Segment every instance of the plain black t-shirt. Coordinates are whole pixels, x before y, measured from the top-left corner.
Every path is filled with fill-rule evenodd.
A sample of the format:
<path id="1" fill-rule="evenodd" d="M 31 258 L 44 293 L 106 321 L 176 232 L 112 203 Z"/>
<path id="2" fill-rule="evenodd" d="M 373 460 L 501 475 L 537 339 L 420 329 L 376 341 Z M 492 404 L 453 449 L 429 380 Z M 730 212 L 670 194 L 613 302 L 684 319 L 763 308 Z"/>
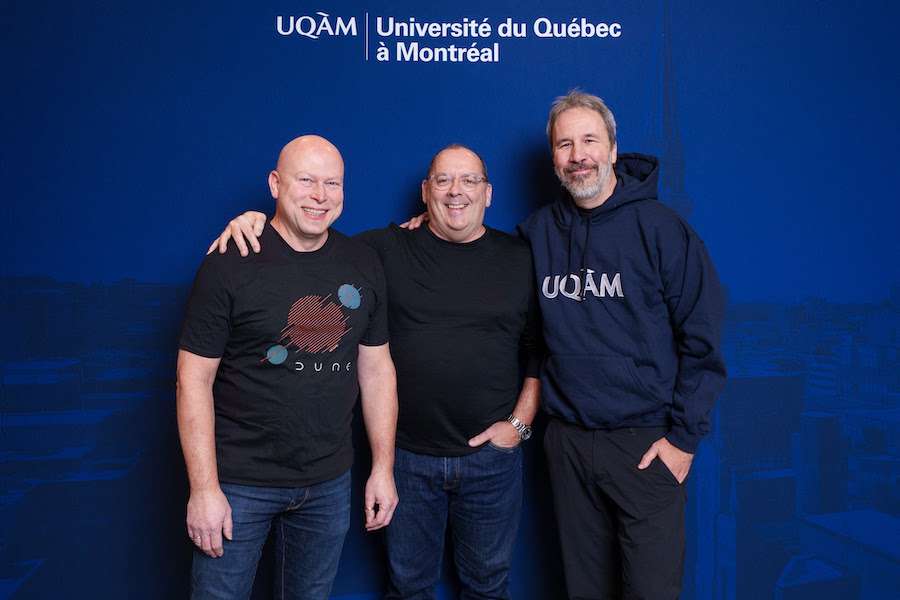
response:
<path id="1" fill-rule="evenodd" d="M 313 253 L 294 251 L 268 223 L 260 239 L 261 253 L 242 258 L 233 245 L 224 256 L 214 252 L 205 258 L 194 281 L 180 340 L 180 348 L 203 357 L 221 358 L 213 389 L 215 413 L 216 454 L 220 481 L 240 484 L 291 487 L 309 485 L 334 478 L 350 468 L 352 461 L 351 426 L 352 410 L 358 394 L 357 366 L 358 344 L 375 346 L 387 343 L 386 291 L 381 263 L 372 249 L 331 229 L 324 245 Z"/>
<path id="2" fill-rule="evenodd" d="M 538 377 L 537 336 L 539 331 L 531 254 L 525 241 L 488 227 L 484 235 L 471 243 L 457 244 L 436 237 L 426 225 L 412 232 L 393 225 L 387 228 L 365 232 L 355 237 L 376 248 L 384 266 L 388 289 L 391 352 L 397 372 L 399 404 L 397 446 L 414 452 L 442 456 L 459 456 L 476 451 L 466 442 L 496 421 L 504 420 L 515 406 L 522 381 L 521 349 L 528 355 L 527 375 Z"/>

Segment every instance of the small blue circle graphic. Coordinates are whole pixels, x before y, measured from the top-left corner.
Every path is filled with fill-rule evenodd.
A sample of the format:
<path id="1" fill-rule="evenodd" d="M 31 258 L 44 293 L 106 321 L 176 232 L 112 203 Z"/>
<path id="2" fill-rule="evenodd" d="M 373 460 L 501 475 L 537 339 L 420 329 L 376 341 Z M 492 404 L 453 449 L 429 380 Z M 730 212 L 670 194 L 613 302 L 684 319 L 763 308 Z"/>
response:
<path id="1" fill-rule="evenodd" d="M 287 349 L 281 345 L 272 345 L 267 351 L 266 356 L 269 362 L 275 365 L 282 364 L 286 359 L 288 355 Z"/>
<path id="2" fill-rule="evenodd" d="M 350 309 L 357 309 L 361 303 L 361 297 L 359 292 L 352 284 L 342 284 L 338 290 L 338 296 L 342 305 Z"/>

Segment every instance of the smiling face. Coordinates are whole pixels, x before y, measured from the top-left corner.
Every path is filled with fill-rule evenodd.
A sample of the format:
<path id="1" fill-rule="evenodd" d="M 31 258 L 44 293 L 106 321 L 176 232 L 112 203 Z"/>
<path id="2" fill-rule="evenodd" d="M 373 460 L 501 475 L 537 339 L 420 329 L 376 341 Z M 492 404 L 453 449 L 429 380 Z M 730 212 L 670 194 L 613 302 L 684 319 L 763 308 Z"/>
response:
<path id="1" fill-rule="evenodd" d="M 481 159 L 473 151 L 460 147 L 451 147 L 440 152 L 433 161 L 431 171 L 428 178 L 422 182 L 422 198 L 427 207 L 429 218 L 428 225 L 432 232 L 442 239 L 457 243 L 471 242 L 485 233 L 483 222 L 485 209 L 490 206 L 492 189 L 491 184 L 487 182 Z"/>
<path id="2" fill-rule="evenodd" d="M 270 173 L 268 182 L 272 196 L 276 199 L 276 213 L 271 224 L 295 250 L 304 251 L 315 250 L 322 246 L 327 238 L 328 228 L 342 212 L 343 200 L 343 161 L 336 147 L 323 138 L 316 136 L 304 136 L 294 140 L 284 147 L 279 157 L 277 168 Z"/>
<path id="3" fill-rule="evenodd" d="M 576 107 L 561 112 L 553 125 L 552 136 L 552 146 L 554 167 L 557 176 L 579 207 L 587 209 L 601 205 L 614 191 L 616 180 L 612 168 L 617 158 L 616 145 L 611 146 L 604 122 L 600 114 L 588 108 Z"/>

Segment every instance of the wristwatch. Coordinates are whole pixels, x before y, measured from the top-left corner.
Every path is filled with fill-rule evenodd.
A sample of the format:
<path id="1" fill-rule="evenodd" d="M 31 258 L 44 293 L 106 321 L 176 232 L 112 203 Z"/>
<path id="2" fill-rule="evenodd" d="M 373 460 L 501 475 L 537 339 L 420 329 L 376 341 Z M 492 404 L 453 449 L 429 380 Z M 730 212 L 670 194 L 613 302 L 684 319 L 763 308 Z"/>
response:
<path id="1" fill-rule="evenodd" d="M 512 414 L 505 419 L 515 428 L 519 435 L 520 441 L 526 441 L 532 436 L 532 427 L 526 424 Z"/>

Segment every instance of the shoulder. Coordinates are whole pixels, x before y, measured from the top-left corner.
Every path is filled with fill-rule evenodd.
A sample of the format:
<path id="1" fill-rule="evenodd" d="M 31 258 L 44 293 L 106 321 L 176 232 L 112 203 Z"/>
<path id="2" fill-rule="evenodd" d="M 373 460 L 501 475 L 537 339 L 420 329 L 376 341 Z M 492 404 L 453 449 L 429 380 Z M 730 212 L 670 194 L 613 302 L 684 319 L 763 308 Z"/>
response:
<path id="1" fill-rule="evenodd" d="M 529 244 L 520 236 L 514 235 L 495 229 L 488 227 L 487 229 L 494 243 L 499 250 L 513 256 L 529 259 L 531 255 Z"/>
<path id="2" fill-rule="evenodd" d="M 380 268 L 381 261 L 377 247 L 366 238 L 361 237 L 363 234 L 350 237 L 338 231 L 332 229 L 330 235 L 335 236 L 333 241 L 336 252 L 340 256 L 340 260 L 348 262 L 359 268 L 365 269 L 372 268 Z"/>
<path id="3" fill-rule="evenodd" d="M 358 233 L 352 239 L 380 252 L 396 243 L 403 233 L 409 233 L 407 230 L 403 229 L 392 223 L 388 227 L 373 229 Z"/>
<path id="4" fill-rule="evenodd" d="M 661 223 L 676 223 L 682 221 L 681 216 L 674 210 L 655 198 L 650 198 L 639 200 L 631 203 L 627 206 L 634 210 L 645 218 Z"/>
<path id="5" fill-rule="evenodd" d="M 240 274 L 250 268 L 259 261 L 260 255 L 252 252 L 246 257 L 241 256 L 239 251 L 233 243 L 229 245 L 225 253 L 220 253 L 216 250 L 206 255 L 200 264 L 197 272 L 199 276 L 203 276 L 207 279 L 219 280 L 223 283 L 231 283 L 239 279 Z"/>
<path id="6" fill-rule="evenodd" d="M 527 236 L 531 231 L 552 219 L 553 202 L 551 202 L 536 210 L 529 215 L 518 227 L 520 234 Z"/>
<path id="7" fill-rule="evenodd" d="M 642 229 L 653 231 L 662 241 L 685 241 L 697 235 L 684 218 L 674 210 L 657 200 L 645 200 L 632 203 L 631 209 L 635 211 Z"/>

